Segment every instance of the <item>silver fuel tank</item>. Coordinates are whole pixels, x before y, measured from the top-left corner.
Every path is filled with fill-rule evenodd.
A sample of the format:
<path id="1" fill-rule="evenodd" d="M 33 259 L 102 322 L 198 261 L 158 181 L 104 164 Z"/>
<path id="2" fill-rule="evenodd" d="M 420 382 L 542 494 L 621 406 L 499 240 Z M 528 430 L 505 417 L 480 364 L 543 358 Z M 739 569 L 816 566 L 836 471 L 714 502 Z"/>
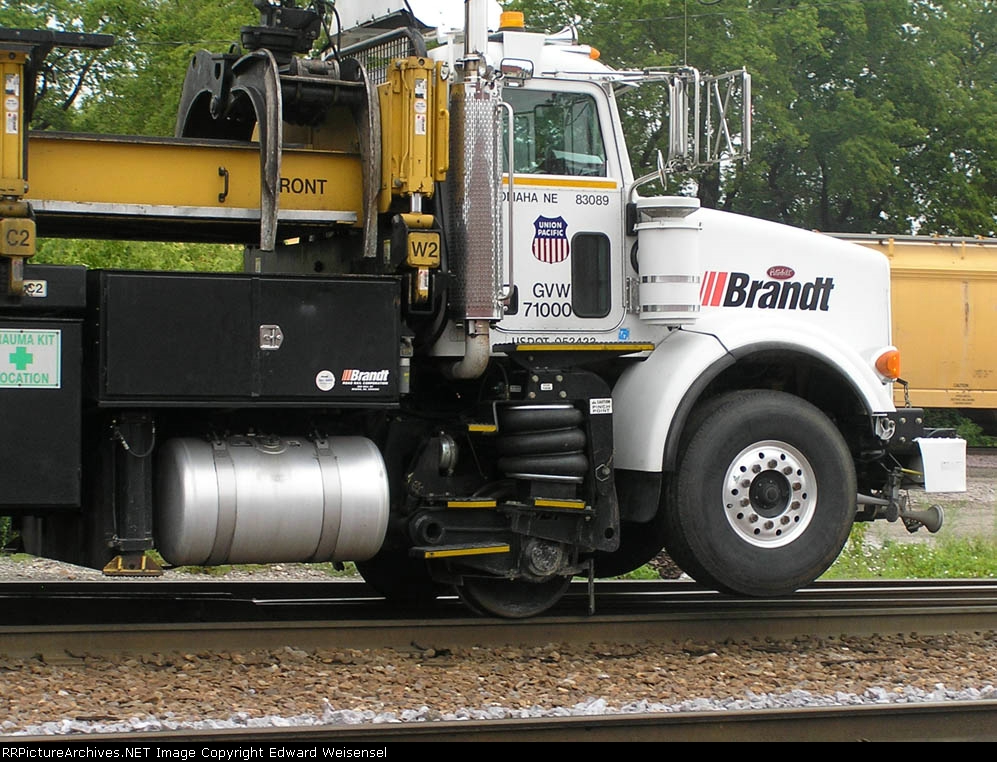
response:
<path id="1" fill-rule="evenodd" d="M 383 458 L 372 441 L 359 437 L 334 437 L 319 440 L 291 437 L 236 436 L 214 441 L 191 438 L 170 439 L 162 446 L 157 473 L 155 527 L 158 550 L 171 565 L 205 565 L 249 563 L 348 561 L 366 560 L 375 555 L 383 543 L 389 514 L 389 490 Z"/>

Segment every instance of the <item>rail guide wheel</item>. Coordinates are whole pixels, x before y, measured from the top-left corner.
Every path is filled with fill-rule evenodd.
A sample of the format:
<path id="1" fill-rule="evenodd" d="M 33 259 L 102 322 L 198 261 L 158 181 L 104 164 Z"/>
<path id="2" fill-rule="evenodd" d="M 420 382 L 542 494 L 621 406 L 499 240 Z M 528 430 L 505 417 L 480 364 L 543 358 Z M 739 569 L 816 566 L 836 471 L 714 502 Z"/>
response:
<path id="1" fill-rule="evenodd" d="M 512 619 L 528 618 L 541 614 L 555 605 L 568 590 L 571 580 L 571 576 L 557 576 L 543 581 L 513 580 L 493 577 L 473 576 L 468 575 L 463 577 L 463 583 L 457 587 L 457 592 L 461 600 L 471 609 L 481 615 Z"/>

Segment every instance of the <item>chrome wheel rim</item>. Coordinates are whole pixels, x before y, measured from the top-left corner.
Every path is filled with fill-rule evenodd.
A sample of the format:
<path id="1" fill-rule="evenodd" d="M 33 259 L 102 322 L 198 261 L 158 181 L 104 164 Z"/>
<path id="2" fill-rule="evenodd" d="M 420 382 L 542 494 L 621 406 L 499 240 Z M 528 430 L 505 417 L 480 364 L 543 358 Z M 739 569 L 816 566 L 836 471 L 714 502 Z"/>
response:
<path id="1" fill-rule="evenodd" d="M 779 440 L 763 440 L 746 447 L 732 460 L 725 474 L 723 498 L 725 515 L 732 529 L 742 540 L 757 547 L 774 548 L 785 546 L 797 540 L 805 531 L 815 514 L 817 502 L 817 483 L 815 471 L 806 457 L 795 447 Z"/>

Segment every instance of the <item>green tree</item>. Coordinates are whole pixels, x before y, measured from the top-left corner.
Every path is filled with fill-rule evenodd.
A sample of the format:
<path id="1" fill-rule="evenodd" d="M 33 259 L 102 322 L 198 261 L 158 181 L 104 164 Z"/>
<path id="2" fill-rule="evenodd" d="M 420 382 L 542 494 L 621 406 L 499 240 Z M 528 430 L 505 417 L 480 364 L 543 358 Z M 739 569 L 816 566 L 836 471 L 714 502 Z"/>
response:
<path id="1" fill-rule="evenodd" d="M 257 23 L 259 14 L 248 0 L 216 0 L 208 4 L 194 0 L 38 0 L 19 5 L 0 7 L 0 27 L 55 30 L 113 35 L 116 44 L 105 50 L 55 48 L 46 58 L 38 76 L 36 106 L 31 124 L 34 130 L 67 130 L 108 134 L 172 136 L 187 65 L 194 52 L 202 48 L 224 51 L 239 40 L 240 26 Z M 241 266 L 241 250 L 232 246 L 133 242 L 76 241 L 71 240 L 40 240 L 35 261 L 107 267 L 236 270 Z"/>
<path id="2" fill-rule="evenodd" d="M 241 25 L 257 23 L 258 14 L 249 0 L 215 0 L 209 4 L 195 0 L 35 0 L 26 4 L 0 6 L 0 27 L 56 30 L 113 35 L 116 43 L 110 48 L 98 51 L 57 48 L 48 55 L 38 81 L 38 104 L 32 125 L 33 129 L 72 129 L 113 134 L 172 135 L 182 84 L 190 56 L 200 48 L 223 51 L 238 40 Z"/>
<path id="3" fill-rule="evenodd" d="M 981 0 L 948 0 L 944 3 L 916 2 L 918 24 L 921 32 L 919 42 L 926 50 L 927 65 L 920 68 L 915 79 L 905 87 L 897 83 L 907 96 L 905 104 L 913 115 L 923 115 L 924 141 L 909 156 L 909 180 L 920 203 L 918 210 L 925 230 L 934 233 L 968 235 L 995 235 L 997 210 L 997 92 L 993 89 L 997 70 L 997 11 L 992 3 Z"/>
<path id="4" fill-rule="evenodd" d="M 685 63 L 715 74 L 745 65 L 754 78 L 754 148 L 751 163 L 735 174 L 708 171 L 690 178 L 703 203 L 803 227 L 839 232 L 925 232 L 968 235 L 994 235 L 997 204 L 993 178 L 997 176 L 997 96 L 994 92 L 997 12 L 988 0 L 954 0 L 942 4 L 926 0 L 764 0 L 518 0 L 508 5 L 526 12 L 528 27 L 553 32 L 568 22 L 576 24 L 585 40 L 600 49 L 606 62 L 631 69 Z M 632 160 L 638 172 L 645 168 L 666 139 L 652 115 L 662 107 L 651 96 L 622 102 Z"/>
<path id="5" fill-rule="evenodd" d="M 916 34 L 909 29 L 910 5 L 906 0 L 878 0 L 867 2 L 781 4 L 768 2 L 774 10 L 765 13 L 758 3 L 750 4 L 756 12 L 747 14 L 771 54 L 756 79 L 757 162 L 745 172 L 741 211 L 805 227 L 840 232 L 909 232 L 911 218 L 915 213 L 911 190 L 903 171 L 908 153 L 923 141 L 924 130 L 896 100 L 898 81 L 910 82 L 917 56 Z"/>
<path id="6" fill-rule="evenodd" d="M 745 66 L 753 77 L 754 117 L 752 162 L 734 172 L 711 169 L 672 181 L 669 192 L 696 192 L 704 204 L 800 226 L 836 232 L 933 233 L 968 235 L 997 235 L 997 93 L 992 85 L 997 74 L 997 11 L 989 0 L 636 0 L 512 0 L 505 7 L 526 11 L 528 29 L 555 32 L 570 22 L 615 67 L 633 69 L 691 64 L 705 72 L 719 73 Z M 54 50 L 40 79 L 34 129 L 77 129 L 98 132 L 171 135 L 188 58 L 200 47 L 221 51 L 238 40 L 240 26 L 258 21 L 250 0 L 221 0 L 208 4 L 191 0 L 38 0 L 0 9 L 0 26 L 48 28 L 115 34 L 119 44 L 107 51 Z M 667 148 L 663 126 L 664 92 L 643 88 L 620 99 L 634 169 L 639 175 L 653 166 L 656 150 Z"/>
<path id="7" fill-rule="evenodd" d="M 189 61 L 197 50 L 204 49 L 221 52 L 238 43 L 240 26 L 257 23 L 258 13 L 247 0 L 217 0 L 207 3 L 196 0 L 127 0 L 129 11 L 124 19 L 120 14 L 122 0 L 99 0 L 88 4 L 93 12 L 99 13 L 96 21 L 119 39 L 121 62 L 110 87 L 101 86 L 101 94 L 85 112 L 81 125 L 85 130 L 126 134 L 173 135 L 179 100 Z"/>

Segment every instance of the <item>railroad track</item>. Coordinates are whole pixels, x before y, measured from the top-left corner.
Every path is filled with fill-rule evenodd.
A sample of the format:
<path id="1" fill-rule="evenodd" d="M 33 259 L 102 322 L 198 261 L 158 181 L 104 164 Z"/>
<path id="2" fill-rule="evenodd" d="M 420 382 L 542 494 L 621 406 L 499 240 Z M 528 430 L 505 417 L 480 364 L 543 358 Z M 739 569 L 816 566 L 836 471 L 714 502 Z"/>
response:
<path id="1" fill-rule="evenodd" d="M 172 600 L 174 613 L 186 599 L 201 610 L 204 621 L 128 621 L 86 603 L 108 600 L 104 583 L 3 584 L 0 590 L 5 612 L 23 611 L 25 600 L 43 601 L 37 610 L 60 611 L 68 600 L 82 601 L 91 618 L 74 623 L 38 622 L 0 625 L 0 652 L 11 658 L 40 655 L 45 664 L 78 662 L 95 653 L 198 651 L 273 648 L 446 648 L 470 644 L 526 646 L 550 642 L 665 640 L 785 639 L 797 637 L 997 630 L 997 582 L 915 581 L 821 583 L 784 599 L 758 600 L 731 599 L 679 581 L 599 583 L 596 614 L 587 614 L 588 588 L 580 584 L 551 615 L 519 622 L 470 618 L 456 601 L 442 600 L 433 619 L 392 613 L 360 583 L 182 583 L 163 588 L 157 582 L 116 585 L 117 611 L 132 614 L 147 606 L 163 615 L 163 602 Z M 102 732 L 86 742 L 139 744 L 155 742 L 234 743 L 264 746 L 374 746 L 393 742 L 456 741 L 813 740 L 997 740 L 997 701 L 841 706 L 786 710 L 609 714 L 590 717 L 344 724 L 286 728 L 251 728 L 114 733 Z M 0 743 L 73 743 L 81 737 L 0 737 Z M 232 618 L 235 611 L 257 611 L 256 618 Z M 332 620 L 330 613 L 354 616 Z"/>
<path id="2" fill-rule="evenodd" d="M 781 638 L 911 632 L 928 633 L 997 630 L 997 582 L 984 580 L 938 580 L 928 581 L 822 582 L 784 598 L 747 599 L 722 596 L 685 581 L 606 582 L 595 585 L 596 611 L 588 614 L 588 588 L 580 582 L 548 616 L 512 621 L 469 616 L 455 599 L 441 599 L 431 612 L 399 612 L 372 595 L 364 583 L 255 583 L 148 583 L 80 582 L 0 584 L 0 601 L 7 613 L 0 629 L 0 652 L 13 658 L 40 655 L 49 660 L 73 658 L 72 653 L 129 652 L 281 647 L 318 648 L 427 647 L 444 648 L 456 644 L 499 645 L 653 639 L 696 639 Z"/>

